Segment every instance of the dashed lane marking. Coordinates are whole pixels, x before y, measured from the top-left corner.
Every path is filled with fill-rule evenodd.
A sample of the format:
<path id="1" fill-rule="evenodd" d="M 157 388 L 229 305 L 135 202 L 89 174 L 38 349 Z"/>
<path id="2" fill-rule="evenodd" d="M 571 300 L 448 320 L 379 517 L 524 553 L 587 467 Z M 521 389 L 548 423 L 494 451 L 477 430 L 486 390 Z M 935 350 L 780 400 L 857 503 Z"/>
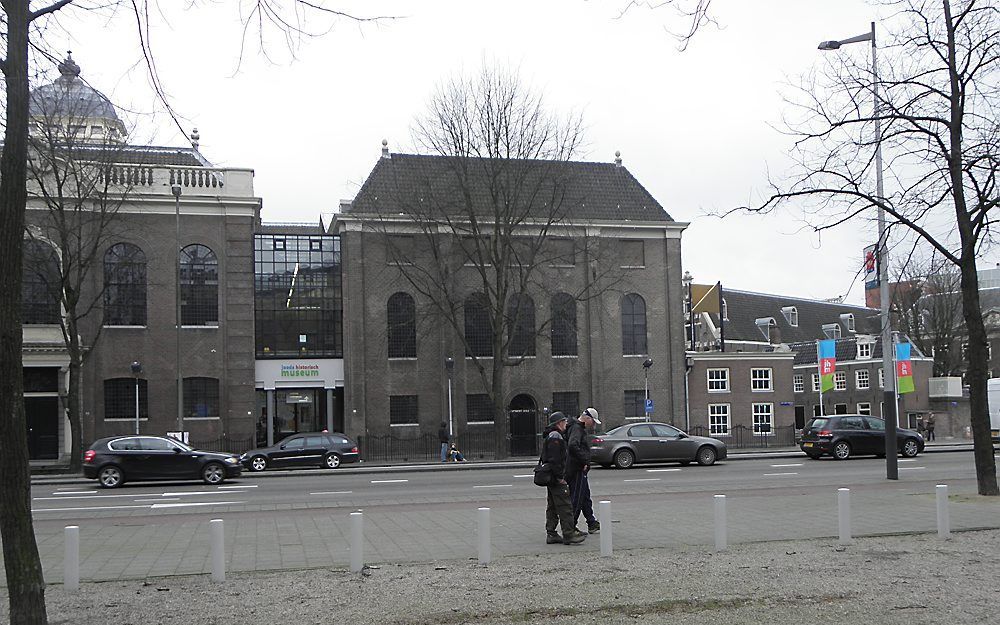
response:
<path id="1" fill-rule="evenodd" d="M 783 476 L 796 475 L 799 473 L 795 472 L 787 472 L 783 473 L 768 473 L 762 474 L 765 476 Z"/>
<path id="2" fill-rule="evenodd" d="M 681 469 L 679 468 L 665 468 L 663 469 L 648 469 L 645 471 L 651 473 L 662 472 L 674 472 L 681 471 Z"/>
<path id="3" fill-rule="evenodd" d="M 221 490 L 230 489 L 240 489 L 257 488 L 259 485 L 233 485 L 229 486 L 223 486 L 217 487 Z"/>
<path id="4" fill-rule="evenodd" d="M 157 503 L 150 506 L 153 509 L 171 508 L 180 507 L 207 506 L 238 505 L 246 502 L 241 501 L 226 501 L 222 502 L 195 502 L 173 503 Z"/>
<path id="5" fill-rule="evenodd" d="M 533 477 L 533 474 L 525 474 L 523 475 L 515 475 L 512 477 L 517 478 L 526 478 Z"/>
<path id="6" fill-rule="evenodd" d="M 775 464 L 769 465 L 773 468 L 797 467 L 803 466 L 803 464 L 801 463 L 794 463 L 790 464 Z"/>
<path id="7" fill-rule="evenodd" d="M 310 495 L 335 495 L 350 494 L 354 491 L 326 491 L 322 492 L 311 492 Z"/>
<path id="8" fill-rule="evenodd" d="M 397 483 L 405 483 L 409 481 L 406 479 L 396 479 L 392 480 L 371 480 L 370 483 L 374 484 Z"/>
<path id="9" fill-rule="evenodd" d="M 500 484 L 496 485 L 476 485 L 472 487 L 474 488 L 503 488 L 510 487 L 513 485 L 511 484 Z"/>
<path id="10" fill-rule="evenodd" d="M 657 481 L 661 481 L 661 478 L 641 478 L 637 479 L 628 479 L 622 480 L 625 482 L 638 482 Z"/>
<path id="11" fill-rule="evenodd" d="M 923 466 L 917 466 L 915 467 L 899 467 L 899 470 L 923 470 L 927 468 Z"/>
<path id="12" fill-rule="evenodd" d="M 134 501 L 137 503 L 157 503 L 165 501 L 180 501 L 180 498 L 163 498 L 159 499 L 135 499 Z"/>

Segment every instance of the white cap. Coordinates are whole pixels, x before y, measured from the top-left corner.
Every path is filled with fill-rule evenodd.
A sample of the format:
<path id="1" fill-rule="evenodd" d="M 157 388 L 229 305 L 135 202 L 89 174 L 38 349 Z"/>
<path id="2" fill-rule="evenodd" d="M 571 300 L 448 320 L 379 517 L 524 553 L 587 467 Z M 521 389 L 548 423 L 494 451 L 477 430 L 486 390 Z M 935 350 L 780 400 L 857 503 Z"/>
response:
<path id="1" fill-rule="evenodd" d="M 601 423 L 598 415 L 598 411 L 592 407 L 588 407 L 588 408 L 584 410 L 581 416 L 588 416 L 593 420 L 595 424 L 600 425 Z"/>

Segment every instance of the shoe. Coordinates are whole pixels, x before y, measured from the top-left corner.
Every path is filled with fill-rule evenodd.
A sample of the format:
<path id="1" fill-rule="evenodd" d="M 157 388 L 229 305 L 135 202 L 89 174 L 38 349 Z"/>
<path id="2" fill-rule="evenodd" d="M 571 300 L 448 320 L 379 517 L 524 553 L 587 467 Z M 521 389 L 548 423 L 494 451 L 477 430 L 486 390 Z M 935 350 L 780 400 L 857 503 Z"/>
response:
<path id="1" fill-rule="evenodd" d="M 600 532 L 601 525 L 599 521 L 595 521 L 592 523 L 588 523 L 588 533 L 592 535 Z"/>
<path id="2" fill-rule="evenodd" d="M 563 543 L 567 545 L 577 544 L 582 543 L 586 539 L 587 535 L 577 530 L 573 530 L 572 532 L 568 533 L 564 533 L 563 539 Z"/>
<path id="3" fill-rule="evenodd" d="M 546 544 L 553 544 L 562 543 L 563 540 L 558 533 L 554 532 L 547 532 Z"/>

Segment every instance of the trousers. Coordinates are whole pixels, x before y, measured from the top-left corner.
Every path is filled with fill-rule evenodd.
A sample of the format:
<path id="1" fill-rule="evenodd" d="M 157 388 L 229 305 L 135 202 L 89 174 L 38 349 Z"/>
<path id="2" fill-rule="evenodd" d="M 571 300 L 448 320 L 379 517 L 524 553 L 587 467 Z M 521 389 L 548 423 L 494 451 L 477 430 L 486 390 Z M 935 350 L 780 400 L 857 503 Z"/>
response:
<path id="1" fill-rule="evenodd" d="M 584 472 L 580 471 L 574 475 L 568 480 L 573 511 L 574 527 L 582 512 L 589 526 L 594 525 L 597 521 L 594 513 L 592 500 L 588 477 Z"/>
<path id="2" fill-rule="evenodd" d="M 556 532 L 556 527 L 560 525 L 564 536 L 576 529 L 573 519 L 573 512 L 568 485 L 556 482 L 546 487 L 547 493 L 546 522 L 546 531 L 551 534 Z"/>

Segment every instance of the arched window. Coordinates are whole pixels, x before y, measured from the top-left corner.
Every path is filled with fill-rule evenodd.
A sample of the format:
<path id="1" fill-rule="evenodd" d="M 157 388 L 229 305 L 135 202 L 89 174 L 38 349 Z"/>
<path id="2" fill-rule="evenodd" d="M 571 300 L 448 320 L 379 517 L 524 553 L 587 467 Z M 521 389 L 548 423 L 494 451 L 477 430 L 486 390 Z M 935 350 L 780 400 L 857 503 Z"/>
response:
<path id="1" fill-rule="evenodd" d="M 413 358 L 417 357 L 416 348 L 416 329 L 415 306 L 413 297 L 406 292 L 397 292 L 388 299 L 387 306 L 388 341 L 388 358 Z"/>
<path id="2" fill-rule="evenodd" d="M 104 380 L 104 419 L 136 419 L 136 378 L 114 378 Z M 149 415 L 148 404 L 148 380 L 139 378 L 138 385 L 139 419 L 147 419 Z"/>
<path id="3" fill-rule="evenodd" d="M 23 245 L 22 296 L 22 323 L 27 324 L 56 324 L 60 323 L 61 305 L 61 288 L 59 259 L 53 246 L 45 242 L 34 239 L 25 239 Z"/>
<path id="4" fill-rule="evenodd" d="M 145 326 L 147 317 L 147 303 L 146 258 L 141 248 L 133 244 L 123 242 L 113 245 L 106 253 L 104 259 L 104 324 L 115 326 Z"/>
<path id="5" fill-rule="evenodd" d="M 535 307 L 532 298 L 526 294 L 515 294 L 509 298 L 507 309 L 507 325 L 511 333 L 508 354 L 513 357 L 536 356 Z"/>
<path id="6" fill-rule="evenodd" d="M 625 295 L 622 300 L 622 310 L 621 314 L 622 326 L 622 355 L 642 355 L 647 353 L 646 312 L 646 306 L 643 298 L 639 294 L 631 293 Z"/>
<path id="7" fill-rule="evenodd" d="M 211 419 L 220 417 L 220 402 L 219 379 L 207 377 L 189 377 L 183 379 L 183 400 L 184 410 L 183 415 L 185 419 Z"/>
<path id="8" fill-rule="evenodd" d="M 577 316 L 576 301 L 570 294 L 562 292 L 554 295 L 551 301 L 551 347 L 553 356 L 577 355 Z"/>
<path id="9" fill-rule="evenodd" d="M 180 272 L 181 298 L 181 324 L 194 326 L 203 325 L 213 325 L 218 323 L 218 261 L 214 252 L 207 246 L 197 244 L 187 246 L 181 250 Z"/>
<path id="10" fill-rule="evenodd" d="M 464 314 L 465 334 L 467 345 L 467 356 L 486 357 L 492 356 L 492 338 L 493 334 L 491 321 L 484 295 L 480 293 L 474 293 L 466 298 L 464 305 Z"/>

